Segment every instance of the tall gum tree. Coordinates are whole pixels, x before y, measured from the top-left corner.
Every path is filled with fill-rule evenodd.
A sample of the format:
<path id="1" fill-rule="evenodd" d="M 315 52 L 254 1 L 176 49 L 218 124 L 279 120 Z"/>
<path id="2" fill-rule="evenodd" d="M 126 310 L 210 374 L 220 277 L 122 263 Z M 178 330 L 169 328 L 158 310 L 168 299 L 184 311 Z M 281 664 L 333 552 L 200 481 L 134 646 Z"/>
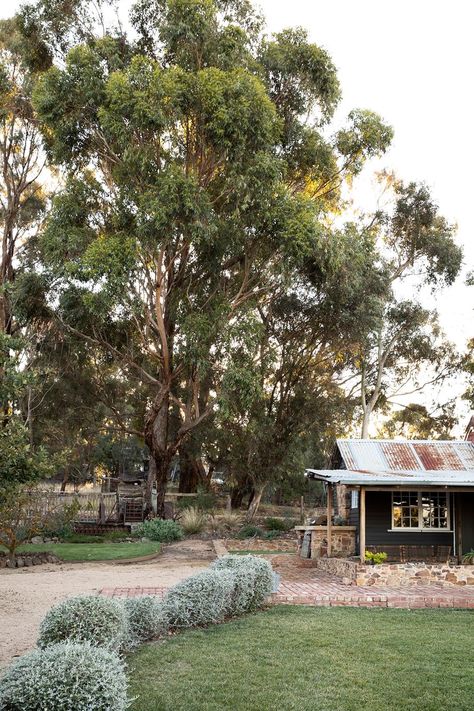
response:
<path id="1" fill-rule="evenodd" d="M 337 197 L 341 179 L 358 171 L 366 157 L 384 152 L 392 133 L 372 112 L 353 112 L 347 128 L 328 141 L 321 130 L 331 117 L 340 95 L 335 69 L 326 52 L 308 42 L 302 31 L 287 31 L 268 42 L 260 40 L 260 22 L 248 2 L 213 0 L 146 0 L 135 5 L 131 16 L 139 38 L 132 43 L 110 35 L 70 49 L 63 68 L 54 65 L 38 82 L 34 100 L 51 160 L 63 169 L 67 177 L 65 190 L 57 197 L 41 241 L 43 266 L 50 279 L 49 301 L 63 327 L 107 353 L 121 367 L 124 378 L 135 379 L 146 400 L 143 427 L 135 432 L 143 436 L 151 454 L 148 501 L 155 478 L 158 492 L 158 512 L 162 511 L 170 461 L 192 432 L 220 407 L 243 346 L 251 348 L 256 339 L 258 308 L 309 257 L 323 268 L 332 237 L 323 218 Z"/>
<path id="2" fill-rule="evenodd" d="M 446 339 L 439 326 L 436 309 L 427 309 L 415 298 L 400 298 L 408 290 L 414 292 L 429 285 L 435 295 L 442 287 L 453 283 L 461 267 L 462 251 L 455 241 L 455 228 L 441 215 L 426 186 L 414 183 L 404 184 L 396 180 L 393 186 L 394 204 L 392 212 L 381 212 L 374 216 L 370 229 L 375 231 L 379 242 L 383 268 L 391 288 L 386 301 L 381 303 L 380 317 L 376 328 L 370 331 L 352 361 L 356 371 L 356 383 L 350 392 L 359 396 L 362 413 L 361 422 L 361 438 L 368 438 L 370 421 L 374 410 L 392 400 L 416 393 L 451 376 L 461 365 L 453 347 Z"/>

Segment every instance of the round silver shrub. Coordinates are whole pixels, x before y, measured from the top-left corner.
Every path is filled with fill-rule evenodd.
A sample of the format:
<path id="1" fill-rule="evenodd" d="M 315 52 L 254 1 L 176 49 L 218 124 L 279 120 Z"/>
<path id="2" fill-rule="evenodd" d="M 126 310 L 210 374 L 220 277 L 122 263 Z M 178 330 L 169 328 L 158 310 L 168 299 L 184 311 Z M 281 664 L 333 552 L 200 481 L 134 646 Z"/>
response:
<path id="1" fill-rule="evenodd" d="M 228 555 L 220 558 L 211 565 L 213 570 L 231 570 L 235 577 L 235 586 L 233 600 L 233 614 L 240 614 L 258 609 L 263 605 L 266 599 L 272 593 L 273 579 L 273 570 L 271 564 L 260 556 L 244 555 Z"/>
<path id="2" fill-rule="evenodd" d="M 167 631 L 168 626 L 162 602 L 153 596 L 139 596 L 131 598 L 126 598 L 123 602 L 128 620 L 128 628 L 127 647 L 131 648 L 137 646 L 142 642 L 156 638 Z"/>
<path id="3" fill-rule="evenodd" d="M 14 662 L 0 681 L 0 710 L 8 711 L 123 711 L 129 707 L 127 696 L 127 682 L 123 664 L 116 654 L 102 648 L 94 647 L 88 643 L 82 644 L 64 642 L 28 653 Z"/>
<path id="4" fill-rule="evenodd" d="M 234 577 L 231 570 L 214 570 L 210 569 L 184 580 L 170 589 L 164 599 L 163 607 L 169 625 L 176 628 L 198 626 L 203 626 L 223 621 L 230 612 L 232 607 L 232 598 L 234 587 Z"/>
<path id="5" fill-rule="evenodd" d="M 84 595 L 71 598 L 61 602 L 50 609 L 41 623 L 38 641 L 38 646 L 42 647 L 68 640 L 76 642 L 89 642 L 93 645 L 116 651 L 126 644 L 128 632 L 127 615 L 124 606 L 118 601 L 101 596 L 88 596 Z"/>

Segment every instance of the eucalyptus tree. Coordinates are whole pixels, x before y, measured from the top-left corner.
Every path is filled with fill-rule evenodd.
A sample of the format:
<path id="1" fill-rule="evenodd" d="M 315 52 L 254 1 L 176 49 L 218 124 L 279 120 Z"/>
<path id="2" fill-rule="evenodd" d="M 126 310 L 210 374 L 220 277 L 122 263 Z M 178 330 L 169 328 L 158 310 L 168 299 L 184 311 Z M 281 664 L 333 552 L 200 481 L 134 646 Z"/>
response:
<path id="1" fill-rule="evenodd" d="M 394 182 L 395 205 L 391 213 L 382 212 L 374 216 L 370 229 L 378 235 L 380 250 L 386 276 L 392 288 L 389 297 L 381 309 L 379 322 L 362 342 L 360 350 L 354 354 L 353 363 L 357 373 L 356 383 L 350 392 L 359 396 L 362 411 L 361 434 L 363 438 L 368 436 L 370 419 L 374 410 L 395 397 L 410 395 L 447 378 L 460 368 L 460 360 L 453 347 L 446 339 L 439 326 L 436 309 L 425 309 L 418 300 L 403 298 L 408 290 L 414 292 L 426 286 L 431 287 L 431 297 L 435 296 L 442 287 L 453 283 L 461 267 L 462 251 L 455 241 L 455 228 L 441 215 L 426 186 L 413 183 L 405 184 Z"/>
<path id="2" fill-rule="evenodd" d="M 144 397 L 145 411 L 141 432 L 152 456 L 148 492 L 156 476 L 161 509 L 170 461 L 195 429 L 227 404 L 231 385 L 241 378 L 240 354 L 258 344 L 262 327 L 259 310 L 284 288 L 285 281 L 309 259 L 323 273 L 331 234 L 324 217 L 337 199 L 340 180 L 358 171 L 366 157 L 384 152 L 392 133 L 372 112 L 353 112 L 346 129 L 327 139 L 323 130 L 332 115 L 340 94 L 335 68 L 326 52 L 309 42 L 303 31 L 287 31 L 269 40 L 262 39 L 260 20 L 246 0 L 143 0 L 132 9 L 136 39 L 107 35 L 70 49 L 63 67 L 53 66 L 38 82 L 34 101 L 51 161 L 63 169 L 67 184 L 56 198 L 41 240 L 42 261 L 49 278 L 49 302 L 62 326 L 114 360 L 126 380 L 134 380 Z"/>

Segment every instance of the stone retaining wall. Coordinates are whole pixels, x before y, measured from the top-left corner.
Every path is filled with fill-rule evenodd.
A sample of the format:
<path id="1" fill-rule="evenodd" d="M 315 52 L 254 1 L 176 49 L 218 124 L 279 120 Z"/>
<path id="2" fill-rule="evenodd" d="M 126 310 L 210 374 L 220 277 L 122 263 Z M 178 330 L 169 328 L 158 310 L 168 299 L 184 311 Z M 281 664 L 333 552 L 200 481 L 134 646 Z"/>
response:
<path id="1" fill-rule="evenodd" d="M 278 538 L 270 540 L 264 539 L 256 539 L 252 538 L 248 539 L 225 539 L 225 545 L 228 550 L 276 550 L 281 551 L 296 552 L 296 543 L 293 532 L 292 538 Z"/>
<path id="2" fill-rule="evenodd" d="M 55 555 L 47 552 L 38 552 L 34 553 L 17 554 L 15 557 L 10 557 L 5 553 L 0 553 L 0 568 L 20 568 L 43 564 L 44 563 L 59 563 L 63 562 Z"/>
<path id="3" fill-rule="evenodd" d="M 360 586 L 409 586 L 422 584 L 469 586 L 474 585 L 474 566 L 450 564 L 411 563 L 371 565 L 362 565 L 360 562 L 335 558 L 321 558 L 317 563 L 318 568 L 339 578 L 345 583 Z"/>
<path id="4" fill-rule="evenodd" d="M 351 526 L 333 526 L 331 529 L 331 536 L 332 556 L 344 558 L 355 554 L 356 538 L 356 528 Z M 297 526 L 295 529 L 300 539 L 300 545 L 304 534 L 307 530 L 311 532 L 311 558 L 314 559 L 324 558 L 327 554 L 327 526 Z"/>

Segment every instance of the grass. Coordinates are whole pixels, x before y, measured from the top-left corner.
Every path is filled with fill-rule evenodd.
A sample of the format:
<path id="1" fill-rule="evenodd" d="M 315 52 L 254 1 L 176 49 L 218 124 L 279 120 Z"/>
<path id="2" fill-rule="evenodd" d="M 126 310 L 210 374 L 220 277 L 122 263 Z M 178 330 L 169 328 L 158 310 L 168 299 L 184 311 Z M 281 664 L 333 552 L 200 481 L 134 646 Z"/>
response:
<path id="1" fill-rule="evenodd" d="M 135 698 L 131 711 L 247 711 L 433 711 L 471 711 L 473 707 L 474 681 L 472 670 L 474 665 L 473 616 L 469 610 L 419 610 L 328 608 L 281 606 L 233 622 L 203 630 L 191 630 L 161 642 L 145 646 L 129 657 L 130 668 L 131 696 Z"/>
<path id="2" fill-rule="evenodd" d="M 48 552 L 56 555 L 61 559 L 65 561 L 99 561 L 116 560 L 136 558 L 160 552 L 161 545 L 156 542 L 137 542 L 135 543 L 63 543 L 37 544 L 29 544 L 20 546 L 17 551 L 18 553 L 35 552 Z"/>

